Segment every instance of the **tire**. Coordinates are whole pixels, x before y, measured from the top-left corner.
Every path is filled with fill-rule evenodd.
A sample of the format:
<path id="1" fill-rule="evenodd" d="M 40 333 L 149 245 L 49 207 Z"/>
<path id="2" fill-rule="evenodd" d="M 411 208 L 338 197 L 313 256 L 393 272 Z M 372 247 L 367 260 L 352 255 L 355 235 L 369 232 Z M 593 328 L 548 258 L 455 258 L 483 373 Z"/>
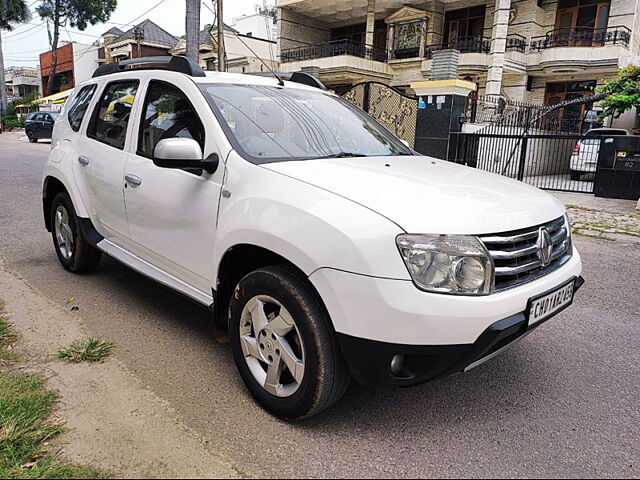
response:
<path id="1" fill-rule="evenodd" d="M 37 143 L 38 141 L 38 139 L 33 135 L 34 134 L 29 132 L 28 134 L 27 132 L 27 136 L 30 143 Z"/>
<path id="2" fill-rule="evenodd" d="M 341 353 L 326 310 L 306 279 L 287 266 L 274 266 L 257 270 L 244 277 L 239 283 L 232 296 L 229 312 L 229 333 L 235 362 L 238 370 L 249 391 L 262 407 L 276 416 L 289 420 L 299 420 L 313 416 L 337 402 L 344 394 L 350 382 L 350 374 Z M 279 371 L 276 387 L 262 386 L 269 382 L 269 370 Z M 292 358 L 298 359 L 292 371 L 288 365 L 292 365 Z M 265 323 L 266 328 L 259 329 L 260 322 Z"/>
<path id="3" fill-rule="evenodd" d="M 89 272 L 95 270 L 101 258 L 102 253 L 86 241 L 79 230 L 77 216 L 71 200 L 67 193 L 61 192 L 54 198 L 50 214 L 52 235 L 55 250 L 59 260 L 63 267 L 70 272 L 77 273 Z M 57 218 L 60 213 L 61 218 Z"/>
<path id="4" fill-rule="evenodd" d="M 573 180 L 579 180 L 581 177 L 581 173 L 577 171 L 571 170 L 570 171 L 570 179 Z"/>

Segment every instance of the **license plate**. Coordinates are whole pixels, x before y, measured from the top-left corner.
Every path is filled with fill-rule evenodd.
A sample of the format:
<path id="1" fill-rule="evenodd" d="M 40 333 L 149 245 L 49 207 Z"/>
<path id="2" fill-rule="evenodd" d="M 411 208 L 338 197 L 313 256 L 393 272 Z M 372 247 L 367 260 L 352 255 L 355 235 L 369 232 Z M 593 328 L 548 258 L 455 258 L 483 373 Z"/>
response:
<path id="1" fill-rule="evenodd" d="M 560 310 L 567 306 L 572 302 L 575 288 L 575 278 L 568 283 L 549 293 L 537 298 L 530 300 L 529 317 L 529 326 L 534 325 L 552 316 Z"/>

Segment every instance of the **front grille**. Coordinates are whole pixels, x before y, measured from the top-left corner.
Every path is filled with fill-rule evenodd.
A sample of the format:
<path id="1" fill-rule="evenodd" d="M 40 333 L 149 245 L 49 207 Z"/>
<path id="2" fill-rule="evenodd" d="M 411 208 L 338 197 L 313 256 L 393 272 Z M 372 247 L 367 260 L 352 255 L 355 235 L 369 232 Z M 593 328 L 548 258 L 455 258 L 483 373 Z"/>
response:
<path id="1" fill-rule="evenodd" d="M 568 224 L 564 216 L 550 222 L 533 227 L 509 232 L 479 237 L 491 255 L 495 266 L 495 291 L 500 291 L 533 281 L 555 270 L 568 261 L 572 254 L 572 247 Z M 551 239 L 553 246 L 549 265 L 543 266 L 539 256 L 538 241 L 541 227 L 546 227 Z"/>

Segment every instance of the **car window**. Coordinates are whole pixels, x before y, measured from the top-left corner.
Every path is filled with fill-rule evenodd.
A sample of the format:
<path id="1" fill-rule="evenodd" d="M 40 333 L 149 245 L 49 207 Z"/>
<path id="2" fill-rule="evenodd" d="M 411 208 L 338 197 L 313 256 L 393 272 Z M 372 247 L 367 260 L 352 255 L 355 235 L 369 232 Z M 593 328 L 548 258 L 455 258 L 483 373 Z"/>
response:
<path id="1" fill-rule="evenodd" d="M 87 135 L 91 138 L 116 148 L 123 149 L 125 144 L 126 136 L 132 108 L 138 88 L 139 81 L 123 81 L 121 82 L 115 82 L 107 85 L 95 109 Z"/>
<path id="2" fill-rule="evenodd" d="M 44 121 L 44 114 L 37 114 L 34 119 L 36 121 Z"/>
<path id="3" fill-rule="evenodd" d="M 69 124 L 74 131 L 78 132 L 90 103 L 96 90 L 97 86 L 94 84 L 83 88 L 75 99 L 69 110 L 68 117 Z"/>
<path id="4" fill-rule="evenodd" d="M 205 132 L 202 122 L 184 93 L 177 88 L 165 82 L 154 81 L 150 83 L 146 98 L 139 139 L 138 154 L 145 157 L 152 158 L 156 146 L 160 140 L 179 137 L 192 139 L 198 142 L 202 150 L 204 150 L 205 140 Z"/>

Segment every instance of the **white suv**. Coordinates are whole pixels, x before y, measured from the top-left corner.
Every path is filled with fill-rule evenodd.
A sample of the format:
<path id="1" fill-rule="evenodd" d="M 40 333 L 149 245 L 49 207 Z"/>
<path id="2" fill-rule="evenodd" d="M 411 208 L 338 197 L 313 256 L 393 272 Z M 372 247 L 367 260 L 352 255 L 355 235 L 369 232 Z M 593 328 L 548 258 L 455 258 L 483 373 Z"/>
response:
<path id="1" fill-rule="evenodd" d="M 214 318 L 228 329 L 237 368 L 252 395 L 271 413 L 291 420 L 316 414 L 341 398 L 351 378 L 363 384 L 407 386 L 473 368 L 495 355 L 570 304 L 582 282 L 580 257 L 573 247 L 565 207 L 549 194 L 514 180 L 416 154 L 370 117 L 343 99 L 320 88 L 260 76 L 207 73 L 179 56 L 159 68 L 159 58 L 102 66 L 92 80 L 77 86 L 55 128 L 52 151 L 44 172 L 44 214 L 61 264 L 72 273 L 92 270 L 104 253 L 212 310 Z M 313 84 L 312 78 L 294 74 L 291 79 Z"/>

